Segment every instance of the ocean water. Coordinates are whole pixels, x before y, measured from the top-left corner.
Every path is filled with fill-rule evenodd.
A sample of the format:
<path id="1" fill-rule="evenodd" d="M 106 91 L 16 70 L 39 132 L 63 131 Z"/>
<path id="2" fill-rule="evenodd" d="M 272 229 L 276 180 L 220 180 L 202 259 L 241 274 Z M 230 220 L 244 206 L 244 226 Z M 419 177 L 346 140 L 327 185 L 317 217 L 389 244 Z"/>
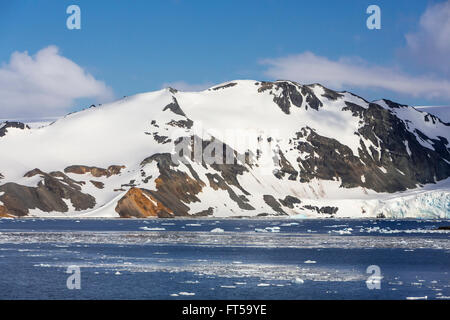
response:
<path id="1" fill-rule="evenodd" d="M 125 220 L 121 219 L 99 220 L 29 219 L 0 219 L 0 299 L 450 299 L 450 231 L 435 231 L 438 226 L 450 225 L 450 220 L 364 220 L 212 219 Z M 78 268 L 80 289 L 68 289 L 68 278 L 78 275 L 67 272 L 70 265 Z"/>

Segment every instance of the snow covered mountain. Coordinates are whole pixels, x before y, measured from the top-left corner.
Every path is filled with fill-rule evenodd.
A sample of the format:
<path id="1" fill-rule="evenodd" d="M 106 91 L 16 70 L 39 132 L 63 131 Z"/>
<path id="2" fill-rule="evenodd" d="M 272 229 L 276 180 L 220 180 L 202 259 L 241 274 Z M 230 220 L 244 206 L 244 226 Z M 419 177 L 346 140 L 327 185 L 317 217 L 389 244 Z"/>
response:
<path id="1" fill-rule="evenodd" d="M 141 94 L 65 116 L 49 125 L 31 128 L 21 123 L 3 122 L 0 127 L 0 216 L 85 217 L 151 217 L 208 216 L 222 217 L 284 215 L 303 217 L 421 217 L 450 218 L 450 125 L 432 114 L 386 100 L 370 102 L 349 92 L 336 92 L 318 84 L 304 85 L 289 81 L 264 82 L 249 80 L 240 80 L 221 84 L 201 92 L 181 92 L 172 88 Z"/>

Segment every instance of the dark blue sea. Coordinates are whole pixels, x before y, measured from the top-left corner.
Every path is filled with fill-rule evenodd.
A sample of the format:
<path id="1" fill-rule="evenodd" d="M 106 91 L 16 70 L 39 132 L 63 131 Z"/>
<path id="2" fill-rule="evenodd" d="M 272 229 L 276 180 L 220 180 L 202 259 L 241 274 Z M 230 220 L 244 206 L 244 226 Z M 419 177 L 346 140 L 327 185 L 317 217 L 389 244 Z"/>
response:
<path id="1" fill-rule="evenodd" d="M 450 231 L 436 231 L 439 226 L 450 226 L 450 220 L 347 220 L 231 219 L 161 220 L 113 219 L 107 220 L 85 219 L 27 219 L 0 219 L 0 299 L 450 299 Z"/>

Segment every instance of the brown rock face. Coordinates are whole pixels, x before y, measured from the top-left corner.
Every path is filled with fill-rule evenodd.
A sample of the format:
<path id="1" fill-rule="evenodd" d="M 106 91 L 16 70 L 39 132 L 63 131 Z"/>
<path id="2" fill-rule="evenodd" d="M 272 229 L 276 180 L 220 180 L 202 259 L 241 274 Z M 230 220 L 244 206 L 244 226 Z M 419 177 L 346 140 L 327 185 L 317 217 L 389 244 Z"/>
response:
<path id="1" fill-rule="evenodd" d="M 50 212 L 54 211 L 61 212 L 68 212 L 68 207 L 64 200 L 69 200 L 77 211 L 85 210 L 93 208 L 96 203 L 95 198 L 81 191 L 81 186 L 85 182 L 79 182 L 71 179 L 62 173 L 58 172 L 45 173 L 38 169 L 35 169 L 26 173 L 24 177 L 32 177 L 38 175 L 42 178 L 38 183 L 37 187 L 30 187 L 13 183 L 7 183 L 0 186 L 0 193 L 4 193 L 0 197 L 0 199 L 8 214 L 15 216 L 25 216 L 29 213 L 29 209 L 39 209 L 45 212 Z"/>
<path id="2" fill-rule="evenodd" d="M 120 199 L 115 209 L 121 217 L 125 218 L 136 217 L 141 218 L 154 217 L 158 217 L 163 218 L 172 217 L 173 214 L 171 210 L 164 206 L 161 202 L 156 199 L 148 192 L 144 189 L 135 188 L 131 188 L 125 195 L 122 199 Z"/>
<path id="3" fill-rule="evenodd" d="M 13 217 L 9 212 L 7 208 L 1 205 L 0 206 L 0 217 L 7 217 L 11 218 Z"/>
<path id="4" fill-rule="evenodd" d="M 167 208 L 170 208 L 170 212 L 177 216 L 188 216 L 190 208 L 185 203 L 200 202 L 196 195 L 201 192 L 202 188 L 206 185 L 200 179 L 197 174 L 189 164 L 188 167 L 195 179 L 193 179 L 186 173 L 177 169 L 178 165 L 172 162 L 170 154 L 166 153 L 164 154 L 156 154 L 144 160 L 141 165 L 143 166 L 154 161 L 156 162 L 160 173 L 159 177 L 155 179 L 156 191 L 145 190 L 150 194 Z"/>
<path id="5" fill-rule="evenodd" d="M 64 170 L 65 173 L 83 174 L 90 173 L 95 177 L 103 177 L 101 176 L 109 177 L 113 175 L 117 175 L 121 173 L 121 170 L 125 168 L 125 166 L 113 165 L 110 166 L 106 169 L 102 168 L 85 166 L 81 165 L 74 165 L 66 168 Z"/>
<path id="6" fill-rule="evenodd" d="M 100 189 L 104 189 L 104 183 L 98 181 L 90 180 L 90 181 L 96 188 Z"/>

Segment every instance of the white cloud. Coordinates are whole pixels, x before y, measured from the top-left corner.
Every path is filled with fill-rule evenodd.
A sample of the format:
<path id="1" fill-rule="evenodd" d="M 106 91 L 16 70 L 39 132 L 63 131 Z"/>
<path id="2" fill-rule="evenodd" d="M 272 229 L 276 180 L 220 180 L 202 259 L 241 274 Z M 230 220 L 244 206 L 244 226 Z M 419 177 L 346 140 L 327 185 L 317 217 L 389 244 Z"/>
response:
<path id="1" fill-rule="evenodd" d="M 113 98 L 113 91 L 104 83 L 97 80 L 74 62 L 60 55 L 57 46 L 49 46 L 37 52 L 33 57 L 26 52 L 14 52 L 11 56 L 9 63 L 3 65 L 0 69 L 0 118 L 17 117 L 58 115 L 65 113 L 70 109 L 78 98 L 90 98 L 99 101 L 106 101 Z"/>
<path id="2" fill-rule="evenodd" d="M 450 71 L 450 0 L 429 6 L 421 16 L 416 32 L 405 35 L 407 46 L 401 50 L 407 57 L 413 57 L 416 65 L 427 67 L 429 71 L 434 71 L 434 75 L 413 75 L 396 68 L 372 65 L 358 57 L 344 57 L 337 60 L 331 60 L 326 57 L 318 56 L 313 53 L 309 52 L 272 59 L 266 59 L 260 62 L 267 67 L 265 74 L 271 78 L 295 80 L 301 83 L 320 83 L 336 89 L 361 88 L 389 90 L 393 92 L 417 97 L 450 99 L 450 80 L 447 75 Z"/>
<path id="3" fill-rule="evenodd" d="M 197 84 L 191 84 L 184 81 L 177 81 L 173 82 L 163 83 L 162 88 L 172 87 L 180 91 L 185 91 L 189 92 L 202 91 L 207 89 L 213 86 L 213 84 L 209 82 Z"/>
<path id="4" fill-rule="evenodd" d="M 416 61 L 430 67 L 434 67 L 436 70 L 450 72 L 450 0 L 440 3 L 429 6 L 421 16 L 417 32 L 406 35 L 407 46 L 406 50 L 409 55 L 413 56 Z"/>
<path id="5" fill-rule="evenodd" d="M 397 69 L 371 65 L 359 58 L 344 58 L 334 61 L 324 57 L 318 56 L 310 52 L 305 52 L 301 54 L 273 59 L 265 59 L 260 62 L 268 67 L 264 73 L 268 76 L 275 79 L 287 79 L 296 81 L 300 83 L 308 84 L 317 82 L 335 89 L 347 89 L 350 87 L 383 89 L 398 93 L 410 95 L 415 97 L 440 98 L 450 99 L 450 81 L 446 79 L 442 79 L 430 76 L 415 76 L 407 74 Z"/>

